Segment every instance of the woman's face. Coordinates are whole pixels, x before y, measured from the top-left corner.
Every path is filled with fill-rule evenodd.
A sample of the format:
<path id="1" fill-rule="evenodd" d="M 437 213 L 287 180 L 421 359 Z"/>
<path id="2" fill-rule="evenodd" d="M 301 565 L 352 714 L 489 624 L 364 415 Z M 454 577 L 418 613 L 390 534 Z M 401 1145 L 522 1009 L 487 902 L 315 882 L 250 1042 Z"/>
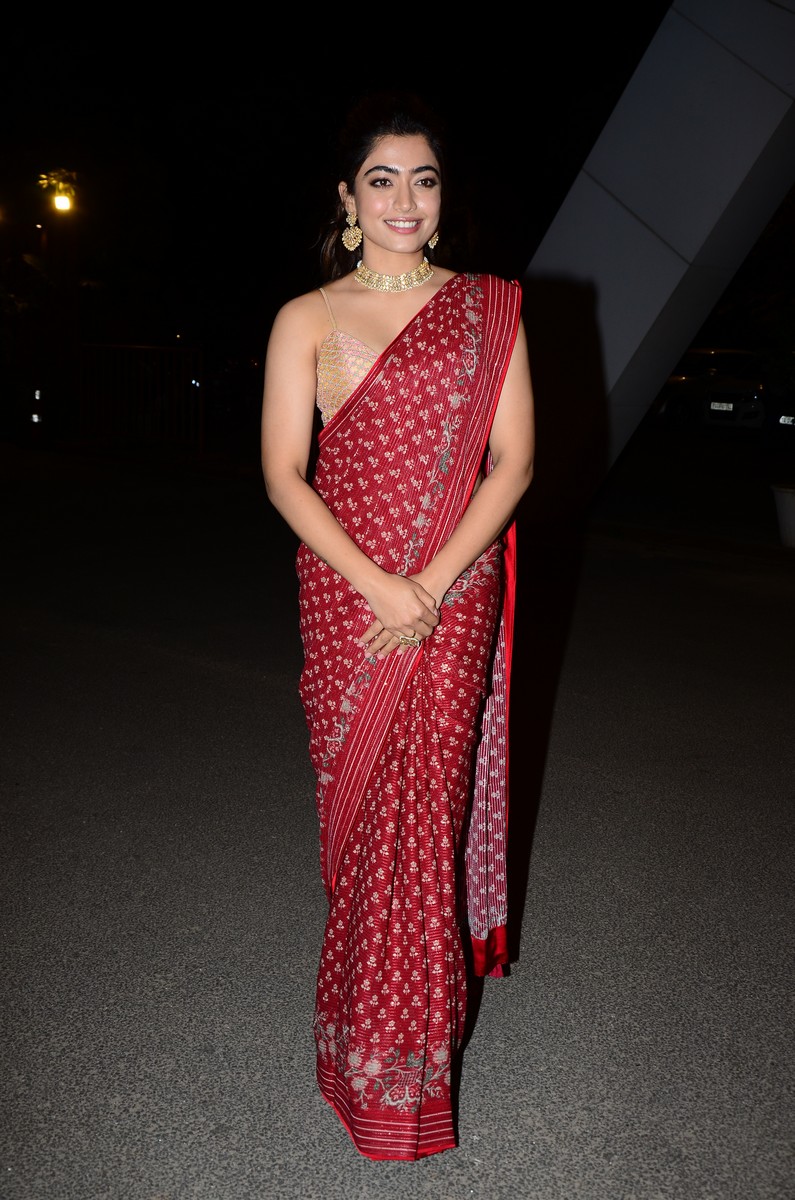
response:
<path id="1" fill-rule="evenodd" d="M 438 228 L 441 200 L 441 180 L 439 162 L 423 136 L 388 137 L 379 140 L 360 168 L 355 181 L 355 197 L 348 194 L 344 184 L 340 184 L 340 194 L 348 211 L 355 211 L 366 240 L 384 250 L 392 252 L 418 252 Z"/>

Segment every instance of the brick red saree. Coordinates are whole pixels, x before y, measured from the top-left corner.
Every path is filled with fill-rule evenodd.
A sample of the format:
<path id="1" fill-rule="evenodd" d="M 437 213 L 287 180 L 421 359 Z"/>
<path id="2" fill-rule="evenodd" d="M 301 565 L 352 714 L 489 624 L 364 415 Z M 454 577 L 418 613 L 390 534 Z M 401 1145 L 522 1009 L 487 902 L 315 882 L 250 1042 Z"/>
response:
<path id="1" fill-rule="evenodd" d="M 300 625 L 305 657 L 299 688 L 310 731 L 310 756 L 316 772 L 322 873 L 330 905 L 318 973 L 315 1021 L 318 1082 L 323 1095 L 339 1114 L 359 1151 L 372 1158 L 412 1160 L 455 1146 L 450 1089 L 451 1066 L 464 1030 L 467 956 L 477 974 L 500 974 L 507 959 L 505 849 L 507 806 L 507 700 L 513 622 L 514 542 L 512 527 L 468 568 L 443 599 L 440 624 L 420 648 L 374 660 L 354 643 L 373 620 L 365 599 L 303 544 L 299 547 Z M 518 328 L 521 287 L 493 276 L 458 274 L 441 287 L 383 354 L 321 434 L 313 486 L 358 545 L 387 571 L 409 575 L 421 570 L 447 540 L 466 507 L 480 471 L 489 468 L 487 439 Z"/>

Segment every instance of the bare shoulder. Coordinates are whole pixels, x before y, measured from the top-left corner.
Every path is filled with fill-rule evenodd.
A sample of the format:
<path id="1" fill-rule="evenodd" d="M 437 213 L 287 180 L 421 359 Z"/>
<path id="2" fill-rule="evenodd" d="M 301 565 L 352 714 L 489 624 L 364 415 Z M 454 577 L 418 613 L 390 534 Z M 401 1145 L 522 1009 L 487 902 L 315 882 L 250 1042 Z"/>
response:
<path id="1" fill-rule="evenodd" d="M 304 293 L 286 302 L 278 311 L 274 320 L 274 329 L 278 328 L 279 332 L 293 336 L 302 331 L 307 332 L 313 331 L 322 324 L 325 318 L 326 310 L 322 295 L 319 289 L 315 289 L 309 292 Z"/>

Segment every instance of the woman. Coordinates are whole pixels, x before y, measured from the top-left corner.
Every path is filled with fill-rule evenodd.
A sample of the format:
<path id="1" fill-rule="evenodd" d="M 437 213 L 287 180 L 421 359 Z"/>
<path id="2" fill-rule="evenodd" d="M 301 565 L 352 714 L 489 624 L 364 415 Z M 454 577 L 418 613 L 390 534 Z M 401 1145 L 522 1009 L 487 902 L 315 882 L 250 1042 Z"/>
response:
<path id="1" fill-rule="evenodd" d="M 476 975 L 500 974 L 507 959 L 505 868 L 507 691 L 512 632 L 514 509 L 531 481 L 534 433 L 532 393 L 518 285 L 492 276 L 457 273 L 430 263 L 440 236 L 444 173 L 439 135 L 419 102 L 372 96 L 353 113 L 345 133 L 336 213 L 322 248 L 326 285 L 286 303 L 274 320 L 267 352 L 262 420 L 262 462 L 268 497 L 299 537 L 300 627 L 305 657 L 300 683 L 317 783 L 322 875 L 330 905 L 317 981 L 315 1028 L 318 1086 L 345 1124 L 359 1152 L 371 1158 L 413 1160 L 455 1146 L 450 1082 L 464 1027 L 468 958 Z M 316 405 L 322 418 L 313 478 L 308 477 Z"/>

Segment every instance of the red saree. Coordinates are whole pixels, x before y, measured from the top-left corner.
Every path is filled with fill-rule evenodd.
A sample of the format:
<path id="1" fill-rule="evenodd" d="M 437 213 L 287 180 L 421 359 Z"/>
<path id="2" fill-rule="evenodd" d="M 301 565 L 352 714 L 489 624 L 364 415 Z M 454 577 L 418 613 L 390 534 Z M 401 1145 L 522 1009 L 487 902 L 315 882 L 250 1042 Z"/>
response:
<path id="1" fill-rule="evenodd" d="M 375 1159 L 415 1159 L 455 1146 L 450 1087 L 451 1066 L 461 1042 L 466 1008 L 466 935 L 476 974 L 498 974 L 507 960 L 505 850 L 507 807 L 507 703 L 513 620 L 513 528 L 466 570 L 443 600 L 440 624 L 420 648 L 374 660 L 354 642 L 373 620 L 365 599 L 303 544 L 299 547 L 300 625 L 305 657 L 300 683 L 317 783 L 322 873 L 330 907 L 318 973 L 315 1020 L 318 1084 L 362 1154 Z M 489 468 L 487 439 L 515 339 L 521 306 L 521 287 L 493 276 L 458 274 L 440 289 L 387 349 L 321 433 L 313 486 L 358 545 L 388 572 L 410 575 L 422 569 L 446 541 L 467 506 L 480 471 Z"/>

